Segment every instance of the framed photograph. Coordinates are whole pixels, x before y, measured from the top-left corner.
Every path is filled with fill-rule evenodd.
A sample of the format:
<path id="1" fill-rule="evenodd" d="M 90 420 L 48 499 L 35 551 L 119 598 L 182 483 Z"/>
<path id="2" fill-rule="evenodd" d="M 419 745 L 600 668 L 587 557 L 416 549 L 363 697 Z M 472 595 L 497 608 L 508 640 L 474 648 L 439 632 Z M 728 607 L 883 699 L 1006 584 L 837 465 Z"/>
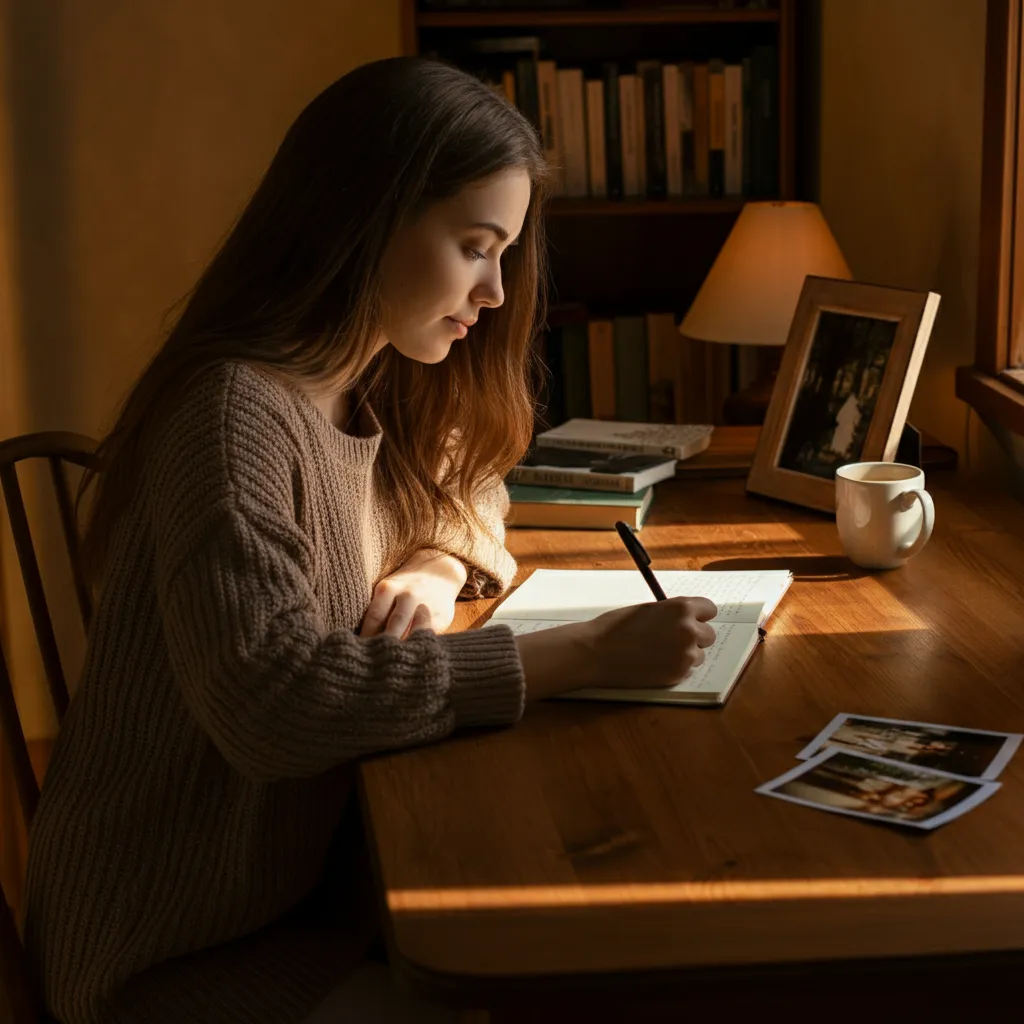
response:
<path id="1" fill-rule="evenodd" d="M 906 290 L 848 281 L 807 276 L 801 293 L 747 483 L 748 491 L 835 513 L 835 469 L 853 462 L 894 460 L 941 297 L 935 293 Z"/>

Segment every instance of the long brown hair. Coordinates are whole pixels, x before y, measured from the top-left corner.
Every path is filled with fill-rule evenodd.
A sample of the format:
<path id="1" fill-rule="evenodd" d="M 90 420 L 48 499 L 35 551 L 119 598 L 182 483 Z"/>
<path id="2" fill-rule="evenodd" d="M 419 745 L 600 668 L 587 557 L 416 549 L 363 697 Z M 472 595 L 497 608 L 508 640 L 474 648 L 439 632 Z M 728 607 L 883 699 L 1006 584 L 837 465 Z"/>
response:
<path id="1" fill-rule="evenodd" d="M 257 190 L 189 296 L 165 341 L 128 396 L 113 427 L 100 446 L 101 472 L 82 485 L 97 484 L 82 548 L 92 579 L 99 578 L 117 520 L 135 493 L 152 430 L 200 373 L 225 360 L 242 360 L 300 382 L 337 386 L 355 381 L 381 422 L 383 438 L 375 470 L 378 489 L 394 503 L 406 552 L 427 544 L 440 518 L 457 527 L 480 527 L 472 503 L 478 486 L 501 478 L 529 446 L 533 423 L 534 384 L 533 340 L 545 312 L 545 248 L 542 219 L 548 173 L 535 130 L 518 110 L 478 80 L 450 65 L 420 58 L 393 58 L 363 65 L 336 81 L 310 102 L 290 128 Z M 526 169 L 534 186 L 519 243 L 503 254 L 504 305 L 483 310 L 467 344 L 455 346 L 444 361 L 429 366 L 401 357 L 389 344 L 372 356 L 380 330 L 380 263 L 394 232 L 429 205 L 493 174 L 512 168 Z"/>

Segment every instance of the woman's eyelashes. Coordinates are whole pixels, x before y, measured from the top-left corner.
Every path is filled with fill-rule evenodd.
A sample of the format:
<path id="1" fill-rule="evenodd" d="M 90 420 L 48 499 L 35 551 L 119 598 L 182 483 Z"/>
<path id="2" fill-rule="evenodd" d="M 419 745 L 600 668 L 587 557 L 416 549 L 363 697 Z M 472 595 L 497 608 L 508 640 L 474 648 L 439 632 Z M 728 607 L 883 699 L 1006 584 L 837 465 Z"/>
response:
<path id="1" fill-rule="evenodd" d="M 468 259 L 472 261 L 485 260 L 489 258 L 486 253 L 467 245 L 468 246 L 464 246 L 464 251 Z M 504 247 L 499 254 L 499 257 L 509 249 L 519 244 L 517 239 Z"/>

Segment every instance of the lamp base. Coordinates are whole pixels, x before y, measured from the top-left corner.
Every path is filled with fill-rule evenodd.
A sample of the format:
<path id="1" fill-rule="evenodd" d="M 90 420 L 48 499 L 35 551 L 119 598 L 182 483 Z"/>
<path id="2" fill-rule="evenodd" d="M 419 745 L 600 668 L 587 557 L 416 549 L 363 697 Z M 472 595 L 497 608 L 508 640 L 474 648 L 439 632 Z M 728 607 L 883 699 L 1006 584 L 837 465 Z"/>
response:
<path id="1" fill-rule="evenodd" d="M 724 403 L 723 412 L 725 423 L 729 425 L 763 425 L 781 362 L 783 346 L 762 346 L 757 349 L 758 375 L 750 385 L 731 394 Z"/>

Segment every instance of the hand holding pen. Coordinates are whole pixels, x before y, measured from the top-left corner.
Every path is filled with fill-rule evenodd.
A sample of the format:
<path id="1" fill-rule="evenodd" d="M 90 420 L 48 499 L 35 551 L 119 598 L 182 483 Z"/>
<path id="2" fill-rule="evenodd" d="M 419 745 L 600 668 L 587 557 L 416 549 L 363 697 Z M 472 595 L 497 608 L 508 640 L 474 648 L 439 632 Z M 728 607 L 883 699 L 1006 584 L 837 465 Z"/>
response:
<path id="1" fill-rule="evenodd" d="M 650 568 L 650 557 L 629 526 L 624 521 L 617 521 L 615 526 L 619 536 L 657 601 L 667 600 L 663 590 Z M 764 641 L 766 631 L 762 626 L 758 625 L 759 640 Z"/>
<path id="2" fill-rule="evenodd" d="M 647 670 L 656 660 L 659 665 L 659 674 L 678 682 L 705 661 L 705 650 L 715 642 L 715 629 L 707 623 L 718 613 L 715 604 L 704 597 L 667 597 L 650 568 L 650 557 L 626 523 L 616 523 L 616 530 L 655 597 L 656 602 L 629 606 L 601 615 L 595 622 L 614 626 L 618 649 L 629 648 L 634 672 L 640 664 Z M 629 666 L 620 671 L 629 672 Z"/>
<path id="3" fill-rule="evenodd" d="M 666 597 L 649 567 L 650 559 L 623 523 L 627 535 L 619 533 L 657 600 L 614 609 L 589 620 L 528 632 L 515 638 L 526 681 L 527 700 L 539 699 L 568 691 L 586 688 L 665 690 L 678 684 L 705 660 L 705 650 L 715 642 L 716 634 L 709 622 L 717 613 L 716 606 L 704 597 Z"/>

